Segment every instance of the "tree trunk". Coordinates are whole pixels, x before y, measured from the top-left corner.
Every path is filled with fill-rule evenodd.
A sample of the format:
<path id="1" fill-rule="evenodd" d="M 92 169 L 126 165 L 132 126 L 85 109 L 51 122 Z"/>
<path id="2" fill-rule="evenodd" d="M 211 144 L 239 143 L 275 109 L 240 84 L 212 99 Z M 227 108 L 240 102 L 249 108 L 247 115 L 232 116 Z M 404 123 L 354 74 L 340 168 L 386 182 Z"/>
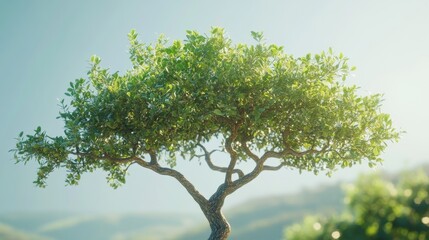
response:
<path id="1" fill-rule="evenodd" d="M 211 230 L 211 234 L 208 240 L 224 240 L 228 239 L 231 229 L 229 224 L 225 218 L 220 210 L 211 213 L 207 213 L 206 216 L 209 222 Z"/>
<path id="2" fill-rule="evenodd" d="M 201 208 L 205 216 L 209 223 L 211 229 L 211 233 L 208 240 L 226 240 L 230 234 L 231 230 L 230 226 L 221 211 L 226 196 L 225 191 L 225 185 L 221 185 L 218 189 L 212 196 L 210 200 L 200 205 Z"/>

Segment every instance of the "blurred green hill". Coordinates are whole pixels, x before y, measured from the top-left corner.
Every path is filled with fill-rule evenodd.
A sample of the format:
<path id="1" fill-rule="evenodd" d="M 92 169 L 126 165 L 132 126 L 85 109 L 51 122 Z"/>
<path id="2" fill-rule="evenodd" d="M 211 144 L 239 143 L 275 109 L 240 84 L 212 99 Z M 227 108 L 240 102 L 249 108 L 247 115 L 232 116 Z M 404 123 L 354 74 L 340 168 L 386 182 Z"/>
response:
<path id="1" fill-rule="evenodd" d="M 8 225 L 0 223 L 0 239 L 5 240 L 51 240 L 50 238 L 38 236 L 38 235 L 27 233 L 16 229 Z"/>
<path id="2" fill-rule="evenodd" d="M 74 240 L 78 239 L 83 240 L 125 240 L 140 239 L 145 240 L 170 239 L 184 229 L 191 228 L 196 221 L 196 217 L 177 214 L 122 214 L 100 215 L 89 215 L 62 213 L 21 213 L 19 214 L 2 214 L 0 217 L 0 239 L 3 240 L 66 240 Z M 2 224 L 8 228 L 2 228 Z M 19 237 L 24 234 L 26 237 Z"/>
<path id="3" fill-rule="evenodd" d="M 186 240 L 206 239 L 209 234 L 209 229 L 204 220 L 194 216 L 175 214 L 139 214 L 85 215 L 65 213 L 12 213 L 8 214 L 0 214 L 0 226 L 8 226 L 0 229 L 0 239 L 11 240 L 73 240 L 77 239 L 106 240 L 159 240 L 163 239 Z M 320 187 L 316 190 L 306 190 L 294 195 L 280 196 L 274 196 L 252 200 L 226 212 L 228 218 L 233 228 L 231 239 L 281 239 L 284 227 L 302 220 L 307 214 L 338 212 L 343 208 L 343 194 L 339 185 Z"/>
<path id="4" fill-rule="evenodd" d="M 0 240 L 7 240 L 98 240 L 197 240 L 208 239 L 209 229 L 206 220 L 196 216 L 181 214 L 127 214 L 89 215 L 66 213 L 18 213 L 0 214 Z M 295 194 L 279 196 L 272 196 L 251 200 L 226 211 L 225 214 L 232 226 L 231 240 L 278 240 L 283 238 L 283 232 L 286 227 L 302 221 L 306 215 L 329 215 L 342 212 L 344 208 L 344 193 L 340 183 L 335 185 L 318 187 L 313 189 L 307 189 Z M 398 175 L 389 175 L 385 177 L 394 182 Z M 429 174 L 429 166 L 419 167 Z"/>

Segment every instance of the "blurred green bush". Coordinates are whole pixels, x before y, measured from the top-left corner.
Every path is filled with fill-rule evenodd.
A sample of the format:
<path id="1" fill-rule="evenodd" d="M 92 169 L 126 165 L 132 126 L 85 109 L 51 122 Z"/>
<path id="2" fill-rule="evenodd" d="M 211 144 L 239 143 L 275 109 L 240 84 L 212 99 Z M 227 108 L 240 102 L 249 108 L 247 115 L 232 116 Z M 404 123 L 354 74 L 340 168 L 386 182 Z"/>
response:
<path id="1" fill-rule="evenodd" d="M 429 176 L 422 171 L 418 171 L 403 173 L 399 181 L 389 181 L 377 174 L 361 176 L 355 184 L 346 187 L 347 194 L 345 200 L 349 209 L 339 216 L 323 217 L 309 216 L 300 224 L 293 225 L 285 230 L 285 239 L 290 240 L 329 240 L 334 239 L 361 240 L 365 239 L 390 240 L 402 239 L 415 240 L 425 240 L 429 239 Z"/>

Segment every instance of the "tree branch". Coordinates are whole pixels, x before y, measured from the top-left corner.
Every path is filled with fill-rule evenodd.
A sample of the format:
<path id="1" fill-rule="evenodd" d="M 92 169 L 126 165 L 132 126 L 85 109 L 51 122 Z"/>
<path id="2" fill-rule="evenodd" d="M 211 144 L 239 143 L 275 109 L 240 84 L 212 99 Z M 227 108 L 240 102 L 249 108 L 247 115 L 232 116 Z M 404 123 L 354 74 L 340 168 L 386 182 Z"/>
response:
<path id="1" fill-rule="evenodd" d="M 318 150 L 313 146 L 310 149 L 303 151 L 300 152 L 295 150 L 290 147 L 286 147 L 288 148 L 284 151 L 283 152 L 291 154 L 293 156 L 297 157 L 301 157 L 305 155 L 312 154 L 317 154 L 326 152 L 329 146 L 329 142 L 322 147 L 322 148 Z"/>
<path id="2" fill-rule="evenodd" d="M 245 175 L 241 178 L 234 181 L 233 181 L 231 185 L 229 185 L 226 191 L 227 195 L 228 195 L 234 192 L 238 189 L 240 188 L 254 179 L 262 172 L 263 168 L 263 162 L 258 162 L 260 163 L 257 163 L 254 169 L 249 173 Z"/>
<path id="3" fill-rule="evenodd" d="M 259 160 L 263 163 L 262 164 L 268 159 L 271 158 L 281 158 L 285 157 L 288 152 L 287 150 L 284 150 L 280 152 L 273 151 L 269 151 L 265 152 L 261 158 L 261 160 Z"/>
<path id="4" fill-rule="evenodd" d="M 238 135 L 238 127 L 235 125 L 234 125 L 231 131 L 231 135 L 226 139 L 225 144 L 225 148 L 230 155 L 230 162 L 226 172 L 225 180 L 225 184 L 231 184 L 233 171 L 235 167 L 236 163 L 238 159 L 238 155 L 236 151 L 233 149 L 232 144 L 234 142 Z"/>
<path id="5" fill-rule="evenodd" d="M 266 170 L 270 170 L 272 171 L 281 169 L 281 167 L 287 165 L 285 162 L 283 162 L 277 166 L 270 166 L 264 165 L 264 162 L 269 158 L 277 156 L 282 156 L 282 154 L 281 153 L 273 152 L 268 152 L 263 155 L 263 156 L 252 171 L 241 178 L 234 181 L 231 186 L 227 189 L 227 193 L 228 195 L 234 192 L 243 186 L 250 182 L 258 176 L 262 171 Z"/>
<path id="6" fill-rule="evenodd" d="M 257 163 L 258 161 L 259 163 L 260 158 L 255 154 L 251 151 L 247 145 L 246 141 L 242 140 L 244 141 L 241 141 L 241 145 L 243 148 L 246 154 L 253 160 Z"/>
<path id="7" fill-rule="evenodd" d="M 284 166 L 290 166 L 290 165 L 283 161 L 283 163 L 282 161 L 279 165 L 275 166 L 271 166 L 265 165 L 263 166 L 263 170 L 274 171 L 279 170 Z"/>
<path id="8" fill-rule="evenodd" d="M 207 150 L 204 146 L 198 143 L 197 146 L 198 146 L 203 150 L 205 159 L 210 169 L 221 172 L 226 173 L 228 169 L 229 168 L 223 167 L 221 167 L 214 164 L 211 159 L 211 154 L 215 152 L 216 150 L 209 152 Z M 239 177 L 240 178 L 244 176 L 244 173 L 239 169 L 233 169 L 233 173 L 237 174 Z"/>
<path id="9" fill-rule="evenodd" d="M 132 164 L 136 163 L 143 167 L 151 170 L 161 175 L 165 175 L 170 176 L 176 179 L 188 192 L 193 198 L 201 207 L 204 205 L 209 204 L 207 200 L 181 173 L 175 170 L 169 168 L 161 167 L 158 162 L 156 153 L 153 151 L 149 151 L 150 161 L 151 162 L 147 162 L 140 157 L 134 156 L 123 158 L 113 157 L 106 154 L 101 155 L 103 156 L 97 156 L 90 153 L 81 153 L 71 152 L 69 153 L 78 156 L 86 157 L 90 157 L 94 159 L 106 160 L 111 161 L 117 163 L 129 163 L 127 170 Z"/>
<path id="10" fill-rule="evenodd" d="M 143 167 L 151 170 L 161 175 L 171 176 L 172 177 L 176 179 L 187 191 L 192 197 L 200 206 L 201 208 L 206 207 L 207 203 L 208 205 L 208 200 L 195 188 L 193 184 L 188 181 L 184 176 L 184 175 L 174 169 L 162 167 L 153 159 L 151 159 L 149 163 L 145 161 L 141 158 L 137 157 L 133 157 L 133 161 L 134 161 L 138 164 Z M 150 156 L 152 157 L 156 157 L 156 153 Z"/>
<path id="11" fill-rule="evenodd" d="M 296 151 L 291 148 L 290 147 L 280 152 L 272 151 L 267 151 L 261 158 L 261 162 L 263 162 L 264 163 L 267 159 L 272 158 L 283 158 L 289 155 L 296 157 L 301 157 L 305 155 L 312 154 L 317 154 L 326 152 L 328 148 L 329 144 L 328 142 L 327 144 L 320 149 L 319 150 L 312 148 L 304 151 L 298 152 L 300 151 Z M 281 168 L 282 166 L 286 166 L 289 165 L 285 162 L 282 162 L 280 165 L 276 166 L 264 166 L 265 170 L 277 170 Z"/>
<path id="12" fill-rule="evenodd" d="M 283 154 L 287 154 L 288 153 L 296 157 L 301 157 L 308 154 L 316 154 L 325 152 L 328 148 L 330 144 L 330 140 L 327 141 L 326 144 L 323 145 L 322 149 L 318 150 L 314 149 L 315 147 L 316 146 L 312 146 L 311 149 L 310 149 L 303 151 L 300 152 L 293 149 L 287 141 L 287 137 L 288 137 L 290 133 L 290 129 L 287 129 L 282 132 L 282 138 L 285 149 L 283 152 Z"/>
<path id="13" fill-rule="evenodd" d="M 284 150 L 280 152 L 272 151 L 268 151 L 263 154 L 256 164 L 256 165 L 252 171 L 241 178 L 234 181 L 231 186 L 227 189 L 227 194 L 231 194 L 257 177 L 262 171 L 267 170 L 279 170 L 282 166 L 286 165 L 286 162 L 282 162 L 280 165 L 276 166 L 270 166 L 264 165 L 267 159 L 272 158 L 282 158 L 286 156 L 291 151 Z"/>
<path id="14" fill-rule="evenodd" d="M 134 157 L 123 157 L 125 158 L 117 157 L 113 157 L 109 155 L 106 153 L 104 153 L 100 156 L 95 155 L 91 153 L 74 152 L 70 152 L 68 153 L 79 157 L 89 157 L 95 159 L 105 160 L 117 163 L 131 163 L 134 161 Z"/>
<path id="15" fill-rule="evenodd" d="M 148 151 L 150 158 L 150 164 L 153 165 L 158 165 L 157 155 L 156 155 L 154 151 L 150 150 L 151 151 Z"/>

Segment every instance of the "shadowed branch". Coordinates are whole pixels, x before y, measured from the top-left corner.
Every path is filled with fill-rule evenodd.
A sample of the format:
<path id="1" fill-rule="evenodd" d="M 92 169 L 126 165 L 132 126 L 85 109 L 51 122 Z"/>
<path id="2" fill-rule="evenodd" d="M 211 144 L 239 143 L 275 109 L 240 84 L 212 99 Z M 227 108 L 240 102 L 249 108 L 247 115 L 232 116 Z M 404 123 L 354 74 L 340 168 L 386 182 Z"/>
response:
<path id="1" fill-rule="evenodd" d="M 209 167 L 211 169 L 215 171 L 226 173 L 228 169 L 229 168 L 223 167 L 221 167 L 214 164 L 211 159 L 211 154 L 218 150 L 213 150 L 209 152 L 208 151 L 203 145 L 198 143 L 197 146 L 198 146 L 203 150 L 204 154 L 203 157 L 204 155 L 205 160 Z M 244 173 L 239 169 L 233 169 L 233 173 L 237 174 L 239 177 L 240 178 L 244 176 Z"/>

